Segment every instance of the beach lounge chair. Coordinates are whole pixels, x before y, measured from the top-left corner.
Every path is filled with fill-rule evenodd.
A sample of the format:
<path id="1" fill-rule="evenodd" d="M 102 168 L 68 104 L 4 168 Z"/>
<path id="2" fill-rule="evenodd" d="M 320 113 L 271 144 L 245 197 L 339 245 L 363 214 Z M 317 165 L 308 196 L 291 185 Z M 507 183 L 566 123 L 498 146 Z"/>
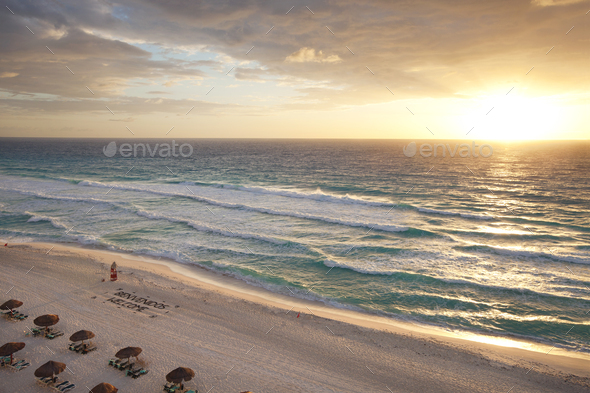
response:
<path id="1" fill-rule="evenodd" d="M 78 343 L 70 343 L 68 347 L 69 350 L 77 352 L 81 349 L 84 344 L 82 343 L 76 344 Z"/>
<path id="2" fill-rule="evenodd" d="M 93 351 L 99 349 L 94 345 L 84 345 L 79 351 L 80 353 L 85 354 L 86 354 Z"/>
<path id="3" fill-rule="evenodd" d="M 57 378 L 56 376 L 54 381 L 53 377 L 44 377 L 42 378 L 36 378 L 36 382 L 41 385 L 45 387 L 52 387 L 55 382 L 56 384 Z"/>
<path id="4" fill-rule="evenodd" d="M 126 359 L 121 362 L 117 363 L 114 364 L 114 367 L 120 370 L 125 370 L 130 364 L 130 359 Z"/>
<path id="5" fill-rule="evenodd" d="M 125 359 L 121 359 L 113 358 L 109 360 L 109 365 L 114 366 L 112 367 L 118 368 L 121 363 L 125 361 Z"/>
<path id="6" fill-rule="evenodd" d="M 164 385 L 164 391 L 170 393 L 174 393 L 175 391 L 181 389 L 176 384 L 170 383 L 168 383 Z"/>
<path id="7" fill-rule="evenodd" d="M 137 372 L 132 374 L 132 378 L 136 379 L 143 375 L 147 374 L 150 371 L 146 369 L 144 369 L 143 368 Z"/>
<path id="8" fill-rule="evenodd" d="M 71 384 L 71 382 L 69 381 L 65 381 L 58 384 L 53 387 L 59 389 L 60 389 L 66 386 Z M 51 379 L 51 377 L 48 378 Z"/>
<path id="9" fill-rule="evenodd" d="M 135 363 L 128 362 L 127 364 L 123 364 L 118 368 L 122 371 L 126 371 L 124 370 L 130 369 L 134 367 Z"/>
<path id="10" fill-rule="evenodd" d="M 24 335 L 28 336 L 33 335 L 31 336 L 36 337 L 40 335 L 44 335 L 45 334 L 44 330 L 38 329 L 40 328 L 32 327 L 34 328 L 30 328 L 29 331 Z"/>
<path id="11" fill-rule="evenodd" d="M 142 375 L 144 375 L 148 373 L 148 370 L 147 370 L 140 366 L 139 366 L 135 368 L 128 368 L 126 372 L 126 376 L 130 376 L 135 379 Z"/>
<path id="12" fill-rule="evenodd" d="M 29 366 L 30 366 L 30 363 L 29 363 L 24 360 L 20 360 L 20 361 L 9 364 L 8 367 L 14 371 L 20 371 Z"/>
<path id="13" fill-rule="evenodd" d="M 45 337 L 49 339 L 53 339 L 64 335 L 64 332 L 58 331 L 52 331 L 45 335 Z"/>
<path id="14" fill-rule="evenodd" d="M 121 367 L 124 367 L 128 365 L 130 361 L 130 359 L 122 359 L 121 361 L 117 362 L 114 363 L 113 366 L 118 369 L 121 369 Z"/>
<path id="15" fill-rule="evenodd" d="M 56 387 L 58 391 L 64 393 L 75 388 L 75 384 L 69 383 L 69 381 L 68 380 L 68 384 L 59 388 Z"/>
<path id="16" fill-rule="evenodd" d="M 28 318 L 28 315 L 23 314 L 17 311 L 13 316 L 13 319 L 22 320 Z"/>
<path id="17" fill-rule="evenodd" d="M 4 313 L 4 314 L 8 320 L 16 321 L 20 321 L 24 320 L 29 317 L 28 316 L 17 311 L 13 311 L 15 312 L 11 314 L 10 312 Z"/>

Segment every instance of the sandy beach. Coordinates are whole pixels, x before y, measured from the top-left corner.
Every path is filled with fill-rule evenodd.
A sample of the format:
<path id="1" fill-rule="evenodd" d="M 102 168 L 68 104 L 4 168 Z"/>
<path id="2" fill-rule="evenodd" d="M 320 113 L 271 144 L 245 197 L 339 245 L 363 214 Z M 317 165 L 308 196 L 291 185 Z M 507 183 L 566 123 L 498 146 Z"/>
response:
<path id="1" fill-rule="evenodd" d="M 186 385 L 201 392 L 360 392 L 590 392 L 590 357 L 532 344 L 497 340 L 500 345 L 482 343 L 483 339 L 430 330 L 424 327 L 400 323 L 268 293 L 240 282 L 199 269 L 171 263 L 94 250 L 39 243 L 0 248 L 2 302 L 14 298 L 25 302 L 19 310 L 30 316 L 24 323 L 0 319 L 0 342 L 23 341 L 27 346 L 14 357 L 30 362 L 31 366 L 19 372 L 1 369 L 0 392 L 42 392 L 50 390 L 35 384 L 34 369 L 51 359 L 67 363 L 68 369 L 60 377 L 76 384 L 76 392 L 86 391 L 100 382 L 110 382 L 122 392 L 162 392 L 166 373 L 179 366 L 191 367 L 197 377 Z M 116 351 L 127 346 L 139 346 L 144 350 L 139 358 L 150 372 L 135 380 L 106 364 Z M 24 336 L 35 317 L 46 313 L 59 314 L 60 321 L 56 326 L 66 334 L 53 340 Z M 81 329 L 93 330 L 98 349 L 84 356 L 67 350 L 68 336 Z M 109 267 L 114 260 L 119 266 L 118 281 L 109 282 Z"/>

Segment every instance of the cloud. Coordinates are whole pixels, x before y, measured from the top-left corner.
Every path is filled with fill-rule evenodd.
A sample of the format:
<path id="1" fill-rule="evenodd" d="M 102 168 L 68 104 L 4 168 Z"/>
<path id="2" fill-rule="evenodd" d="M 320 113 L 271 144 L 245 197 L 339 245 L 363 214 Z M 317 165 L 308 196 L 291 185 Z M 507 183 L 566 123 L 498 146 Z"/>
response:
<path id="1" fill-rule="evenodd" d="M 291 54 L 285 58 L 285 62 L 298 63 L 310 62 L 323 63 L 333 63 L 343 61 L 338 55 L 325 56 L 321 50 L 316 53 L 315 49 L 311 48 L 303 47 L 297 51 Z"/>
<path id="2" fill-rule="evenodd" d="M 240 65 L 227 78 L 287 85 L 298 94 L 291 102 L 292 106 L 327 109 L 386 102 L 409 98 L 472 97 L 502 86 L 523 83 L 523 76 L 533 64 L 536 68 L 526 79 L 534 82 L 528 92 L 543 91 L 548 94 L 590 90 L 590 79 L 579 77 L 588 67 L 590 48 L 584 40 L 588 32 L 576 22 L 587 11 L 585 3 L 571 0 L 493 0 L 478 2 L 464 0 L 368 1 L 360 3 L 352 0 L 319 0 L 313 4 L 313 15 L 302 4 L 285 13 L 294 5 L 286 0 L 269 3 L 262 0 L 208 0 L 198 1 L 122 0 L 115 2 L 97 2 L 93 0 L 66 0 L 34 3 L 10 0 L 6 3 L 16 14 L 0 13 L 0 75 L 18 75 L 0 78 L 0 91 L 19 95 L 19 100 L 0 99 L 0 104 L 15 110 L 92 110 L 86 86 L 93 90 L 95 99 L 119 101 L 128 113 L 138 114 L 144 111 L 129 94 L 129 88 L 146 79 L 154 85 L 190 84 L 217 77 L 235 65 Z M 164 100 L 157 110 L 175 112 L 181 109 L 171 100 Z M 577 26 L 564 40 L 564 27 Z M 38 99 L 48 95 L 55 97 L 56 103 Z M 229 109 L 232 105 L 220 104 L 215 110 Z M 195 54 L 208 54 L 211 59 L 195 58 Z M 555 43 L 556 47 L 548 57 L 543 55 Z M 25 24 L 36 33 L 30 35 Z"/>
<path id="3" fill-rule="evenodd" d="M 0 78 L 11 78 L 15 77 L 19 75 L 19 73 L 15 72 L 4 72 L 0 73 Z"/>
<path id="4" fill-rule="evenodd" d="M 132 122 L 137 119 L 132 117 L 126 117 L 128 118 L 114 119 L 109 119 L 109 121 L 120 122 Z"/>
<path id="5" fill-rule="evenodd" d="M 532 4 L 536 6 L 546 7 L 551 6 L 561 6 L 579 3 L 584 2 L 586 2 L 586 0 L 532 0 Z"/>
<path id="6" fill-rule="evenodd" d="M 269 75 L 269 71 L 259 68 L 245 68 L 239 67 L 235 69 L 235 77 L 237 80 L 248 81 L 261 82 L 265 82 L 265 79 L 262 77 Z"/>

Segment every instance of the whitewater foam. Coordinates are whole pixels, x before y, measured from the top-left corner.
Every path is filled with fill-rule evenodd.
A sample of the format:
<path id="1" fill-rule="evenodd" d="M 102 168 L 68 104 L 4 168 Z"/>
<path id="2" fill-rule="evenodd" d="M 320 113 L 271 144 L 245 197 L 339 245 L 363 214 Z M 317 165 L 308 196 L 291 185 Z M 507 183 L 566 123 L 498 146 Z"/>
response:
<path id="1" fill-rule="evenodd" d="M 189 198 L 208 204 L 231 209 L 241 209 L 249 211 L 280 216 L 286 216 L 319 221 L 352 227 L 361 227 L 390 232 L 400 232 L 407 231 L 409 228 L 405 226 L 400 226 L 388 224 L 376 224 L 368 222 L 361 222 L 342 219 L 292 211 L 283 211 L 269 208 L 257 207 L 239 203 L 225 202 L 202 196 L 195 194 L 194 191 L 185 186 L 186 192 L 156 190 L 148 186 L 142 187 L 136 187 L 128 185 L 112 184 L 108 184 L 91 181 L 83 181 L 78 184 L 84 186 L 98 187 L 140 192 L 145 192 L 159 195 Z"/>

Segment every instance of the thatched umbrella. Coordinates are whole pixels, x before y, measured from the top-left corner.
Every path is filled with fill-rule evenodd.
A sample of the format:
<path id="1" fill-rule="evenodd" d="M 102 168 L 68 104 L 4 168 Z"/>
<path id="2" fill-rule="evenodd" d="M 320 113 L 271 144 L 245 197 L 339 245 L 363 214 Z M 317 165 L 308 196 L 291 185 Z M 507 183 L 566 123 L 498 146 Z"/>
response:
<path id="1" fill-rule="evenodd" d="M 171 383 L 180 384 L 181 388 L 183 387 L 182 384 L 183 381 L 189 381 L 196 375 L 192 369 L 183 367 L 179 367 L 166 375 L 166 380 Z"/>
<path id="2" fill-rule="evenodd" d="M 9 356 L 10 354 L 10 362 L 12 365 L 13 359 L 13 354 L 18 351 L 22 350 L 25 346 L 25 343 L 21 342 L 10 342 L 0 347 L 0 356 Z"/>
<path id="3" fill-rule="evenodd" d="M 0 305 L 0 309 L 3 310 L 10 310 L 12 316 L 14 312 L 13 309 L 17 308 L 23 305 L 23 302 L 20 301 L 15 299 L 11 299 Z"/>
<path id="4" fill-rule="evenodd" d="M 35 376 L 41 378 L 52 377 L 55 382 L 55 375 L 61 373 L 66 369 L 66 365 L 63 363 L 53 361 L 49 361 L 37 369 L 34 373 Z"/>
<path id="5" fill-rule="evenodd" d="M 43 315 L 36 318 L 33 321 L 35 325 L 45 327 L 47 332 L 49 326 L 52 326 L 56 324 L 59 320 L 59 319 L 58 315 L 48 314 L 47 315 Z"/>
<path id="6" fill-rule="evenodd" d="M 90 390 L 90 393 L 117 393 L 118 391 L 119 390 L 112 385 L 108 383 L 100 383 L 100 384 L 96 386 Z"/>
<path id="7" fill-rule="evenodd" d="M 70 340 L 74 342 L 83 341 L 91 339 L 95 337 L 95 335 L 93 332 L 86 330 L 80 330 L 72 335 L 71 337 L 70 335 Z"/>
<path id="8" fill-rule="evenodd" d="M 138 358 L 137 357 L 142 351 L 142 349 L 138 347 L 127 347 L 118 351 L 114 356 L 120 359 L 134 357 Z"/>

